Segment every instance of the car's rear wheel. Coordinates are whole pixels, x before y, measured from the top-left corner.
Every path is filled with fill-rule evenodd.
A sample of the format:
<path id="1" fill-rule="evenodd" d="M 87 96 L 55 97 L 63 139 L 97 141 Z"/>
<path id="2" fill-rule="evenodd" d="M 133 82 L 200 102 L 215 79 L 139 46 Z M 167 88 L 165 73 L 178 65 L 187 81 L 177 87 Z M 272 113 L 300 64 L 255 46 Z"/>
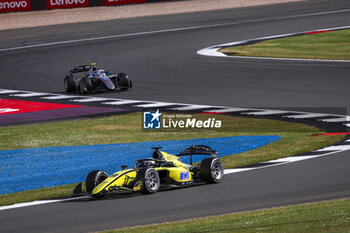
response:
<path id="1" fill-rule="evenodd" d="M 85 185 L 86 189 L 86 192 L 89 194 L 91 194 L 94 188 L 99 184 L 105 180 L 108 176 L 108 175 L 105 171 L 99 170 L 92 170 L 88 175 L 86 179 Z"/>
<path id="2" fill-rule="evenodd" d="M 220 159 L 216 157 L 211 157 L 203 160 L 200 165 L 200 175 L 205 182 L 210 183 L 219 183 L 223 177 L 224 173 L 223 165 Z"/>
<path id="3" fill-rule="evenodd" d="M 131 81 L 129 77 L 126 73 L 119 73 L 117 77 L 117 82 L 120 86 L 120 89 L 123 90 L 127 90 L 127 89 L 132 87 L 132 85 Z"/>
<path id="4" fill-rule="evenodd" d="M 158 172 L 155 169 L 151 168 L 147 168 L 145 171 L 144 175 L 143 188 L 142 193 L 145 194 L 152 194 L 158 191 L 160 187 L 160 180 Z"/>
<path id="5" fill-rule="evenodd" d="M 67 75 L 64 80 L 64 87 L 66 92 L 71 92 L 75 91 L 75 86 L 74 77 L 71 75 Z"/>

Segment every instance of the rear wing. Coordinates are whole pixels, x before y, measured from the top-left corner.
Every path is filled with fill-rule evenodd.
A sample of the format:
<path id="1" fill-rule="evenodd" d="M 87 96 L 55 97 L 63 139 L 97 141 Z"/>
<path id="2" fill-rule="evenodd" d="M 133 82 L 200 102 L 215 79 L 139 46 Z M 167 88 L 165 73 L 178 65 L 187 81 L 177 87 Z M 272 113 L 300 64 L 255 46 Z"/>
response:
<path id="1" fill-rule="evenodd" d="M 70 71 L 70 73 L 74 73 L 83 72 L 89 71 L 91 67 L 90 65 L 80 65 L 76 67 Z"/>
<path id="2" fill-rule="evenodd" d="M 214 150 L 207 146 L 203 145 L 193 145 L 183 151 L 177 155 L 175 156 L 185 156 L 189 155 L 190 157 L 190 163 L 192 166 L 192 155 L 209 155 L 212 157 L 218 157 L 218 152 L 215 150 Z"/>

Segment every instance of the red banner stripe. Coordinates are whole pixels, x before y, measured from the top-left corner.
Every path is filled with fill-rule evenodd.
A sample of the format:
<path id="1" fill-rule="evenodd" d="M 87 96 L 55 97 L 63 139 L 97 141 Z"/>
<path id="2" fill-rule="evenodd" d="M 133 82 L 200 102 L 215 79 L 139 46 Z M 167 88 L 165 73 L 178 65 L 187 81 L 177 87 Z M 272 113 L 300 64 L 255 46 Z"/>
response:
<path id="1" fill-rule="evenodd" d="M 304 35 L 311 34 L 315 34 L 328 32 L 332 32 L 332 30 L 319 30 L 321 31 L 317 31 L 307 32 L 303 33 Z"/>
<path id="2" fill-rule="evenodd" d="M 12 114 L 21 113 L 32 112 L 49 110 L 56 109 L 70 108 L 83 107 L 82 105 L 56 104 L 56 103 L 37 102 L 31 101 L 15 100 L 9 99 L 0 99 L 0 116 L 6 114 Z"/>

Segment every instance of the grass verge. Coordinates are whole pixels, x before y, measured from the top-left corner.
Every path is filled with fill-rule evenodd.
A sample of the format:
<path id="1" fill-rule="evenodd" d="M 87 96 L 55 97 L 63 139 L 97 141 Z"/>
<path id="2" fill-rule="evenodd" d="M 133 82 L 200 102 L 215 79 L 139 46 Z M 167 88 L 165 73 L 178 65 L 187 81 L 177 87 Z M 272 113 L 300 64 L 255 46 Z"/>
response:
<path id="1" fill-rule="evenodd" d="M 228 47 L 219 51 L 228 55 L 235 56 L 265 57 L 293 58 L 310 59 L 319 59 L 342 60 L 350 60 L 350 29 L 316 34 L 311 34 L 300 36 L 290 37 L 279 39 L 274 39 L 246 46 Z"/>
<path id="2" fill-rule="evenodd" d="M 43 147 L 84 145 L 141 142 L 150 141 L 176 140 L 247 135 L 277 135 L 282 138 L 276 142 L 254 150 L 238 154 L 227 156 L 222 158 L 225 168 L 231 168 L 279 158 L 301 153 L 324 147 L 332 144 L 344 138 L 344 135 L 328 136 L 322 136 L 316 137 L 312 135 L 324 132 L 314 127 L 302 124 L 281 121 L 249 118 L 235 117 L 227 115 L 193 115 L 195 118 L 203 120 L 213 117 L 223 122 L 221 129 L 147 130 L 141 130 L 142 113 L 133 113 L 131 114 L 97 118 L 88 120 L 81 120 L 7 127 L 2 128 L 0 132 L 0 150 Z M 65 185 L 56 187 L 34 190 L 3 195 L 0 195 L 0 205 L 7 205 L 20 202 L 68 196 L 70 195 L 74 185 Z"/>
<path id="3" fill-rule="evenodd" d="M 350 232 L 350 199 L 343 200 L 337 200 L 298 205 L 253 211 L 208 217 L 169 223 L 159 224 L 153 225 L 119 229 L 110 231 L 104 231 L 104 233 L 114 233 L 123 232 L 127 233 L 150 232 L 155 233 L 159 232 L 166 233 L 166 232 L 179 233 L 185 232 L 187 233 L 194 232 L 198 233 L 203 232 L 281 232 L 306 232 L 310 233 L 333 232 Z"/>
<path id="4" fill-rule="evenodd" d="M 67 197 L 71 195 L 73 190 L 76 185 L 77 184 L 68 184 L 70 185 L 65 185 L 47 188 L 45 188 L 20 192 L 8 194 L 0 195 L 0 206 L 9 205 L 17 203 L 28 202 L 38 200 L 44 200 L 56 198 Z"/>

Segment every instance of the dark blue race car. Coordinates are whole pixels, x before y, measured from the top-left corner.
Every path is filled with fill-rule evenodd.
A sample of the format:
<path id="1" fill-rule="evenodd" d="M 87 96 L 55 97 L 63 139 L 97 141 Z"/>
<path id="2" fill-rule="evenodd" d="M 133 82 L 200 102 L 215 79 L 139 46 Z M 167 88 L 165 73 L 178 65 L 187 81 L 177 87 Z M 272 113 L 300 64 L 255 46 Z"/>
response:
<path id="1" fill-rule="evenodd" d="M 126 90 L 132 87 L 132 83 L 128 75 L 124 72 L 117 74 L 115 74 L 112 72 L 97 68 L 96 63 L 93 63 L 89 65 L 82 65 L 78 66 L 71 70 L 64 80 L 64 85 L 66 92 L 79 92 L 82 94 L 99 91 L 109 90 L 112 91 L 119 91 Z"/>

